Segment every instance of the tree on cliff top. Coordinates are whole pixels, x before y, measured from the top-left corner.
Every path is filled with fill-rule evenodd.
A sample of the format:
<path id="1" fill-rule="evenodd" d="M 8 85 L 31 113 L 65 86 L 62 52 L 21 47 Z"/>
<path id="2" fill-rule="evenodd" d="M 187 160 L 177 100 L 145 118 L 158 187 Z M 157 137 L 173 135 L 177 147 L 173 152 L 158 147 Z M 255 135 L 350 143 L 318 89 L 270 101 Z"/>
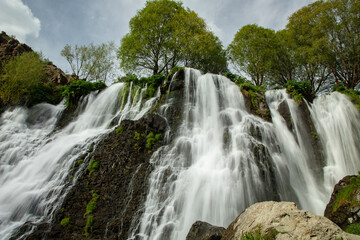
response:
<path id="1" fill-rule="evenodd" d="M 74 75 L 79 79 L 83 79 L 87 81 L 101 81 L 105 82 L 111 73 L 114 64 L 113 59 L 114 45 L 111 41 L 110 43 L 106 44 L 105 43 L 98 45 L 91 44 L 87 46 L 84 45 L 80 46 L 76 45 L 73 47 L 69 45 L 66 45 L 61 52 L 61 55 L 66 58 L 69 64 Z"/>
<path id="2" fill-rule="evenodd" d="M 150 71 L 154 74 L 165 72 L 169 72 L 172 68 L 178 65 L 182 65 L 199 68 L 204 71 L 215 72 L 223 72 L 226 68 L 226 56 L 219 39 L 213 35 L 213 33 L 207 30 L 204 20 L 198 17 L 196 13 L 188 9 L 184 9 L 181 2 L 177 2 L 169 0 L 155 0 L 146 2 L 146 6 L 137 13 L 130 21 L 130 31 L 121 41 L 121 45 L 118 51 L 118 57 L 121 62 L 121 66 L 126 72 L 137 71 Z"/>

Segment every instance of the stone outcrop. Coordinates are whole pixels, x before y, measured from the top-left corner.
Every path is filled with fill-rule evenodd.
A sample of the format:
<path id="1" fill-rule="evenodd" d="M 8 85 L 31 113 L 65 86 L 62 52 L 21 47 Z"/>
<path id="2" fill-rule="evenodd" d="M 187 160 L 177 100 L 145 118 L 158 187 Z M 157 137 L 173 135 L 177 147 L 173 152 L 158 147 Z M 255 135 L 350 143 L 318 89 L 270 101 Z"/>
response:
<path id="1" fill-rule="evenodd" d="M 222 240 L 232 240 L 239 239 L 246 234 L 254 236 L 261 236 L 265 239 L 275 239 L 279 240 L 298 239 L 319 239 L 323 240 L 332 239 L 355 240 L 360 239 L 360 236 L 345 233 L 335 224 L 325 217 L 317 216 L 307 211 L 299 210 L 294 203 L 288 202 L 261 202 L 253 205 L 248 208 L 241 214 L 237 218 L 227 229 L 223 236 Z"/>
<path id="2" fill-rule="evenodd" d="M 343 229 L 355 223 L 360 223 L 360 181 L 359 176 L 346 176 L 338 182 L 335 186 L 329 202 L 325 209 L 324 216 L 328 218 L 339 226 Z"/>
<path id="3" fill-rule="evenodd" d="M 186 240 L 221 240 L 222 237 L 225 231 L 225 228 L 221 227 L 217 227 L 205 222 L 200 221 L 196 221 L 192 226 L 186 238 Z"/>
<path id="4" fill-rule="evenodd" d="M 267 121 L 271 122 L 272 121 L 270 111 L 265 98 L 265 93 L 260 91 L 256 92 L 251 90 L 242 89 L 241 91 L 244 97 L 245 105 L 247 109 L 248 112 L 258 116 L 262 118 Z"/>
<path id="5" fill-rule="evenodd" d="M 22 54 L 26 52 L 33 52 L 32 48 L 25 44 L 21 43 L 13 37 L 9 36 L 4 32 L 1 32 L 0 37 L 0 73 L 2 68 L 5 63 L 13 58 Z M 61 85 L 68 84 L 69 80 L 66 75 L 62 70 L 58 68 L 51 62 L 47 62 L 45 68 L 45 83 L 52 83 L 56 85 Z"/>
<path id="6" fill-rule="evenodd" d="M 50 225 L 42 224 L 26 239 L 126 239 L 131 232 L 138 227 L 139 219 L 142 213 L 144 201 L 148 191 L 148 179 L 152 169 L 149 161 L 152 154 L 158 148 L 163 145 L 163 139 L 166 126 L 165 119 L 155 114 L 149 114 L 138 121 L 123 120 L 120 126 L 106 136 L 95 146 L 90 149 L 88 154 L 77 161 L 73 169 L 73 176 L 80 174 L 58 211 Z M 150 141 L 149 136 L 150 132 L 156 137 Z"/>

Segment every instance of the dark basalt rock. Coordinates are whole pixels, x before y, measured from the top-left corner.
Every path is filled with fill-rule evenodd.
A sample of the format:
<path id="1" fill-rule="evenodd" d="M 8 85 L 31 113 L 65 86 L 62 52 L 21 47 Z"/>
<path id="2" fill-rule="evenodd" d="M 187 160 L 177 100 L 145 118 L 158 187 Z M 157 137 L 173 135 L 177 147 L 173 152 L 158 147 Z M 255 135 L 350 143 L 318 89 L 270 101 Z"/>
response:
<path id="1" fill-rule="evenodd" d="M 153 152 L 163 144 L 163 138 L 166 127 L 166 121 L 158 115 L 150 114 L 137 121 L 124 120 L 118 128 L 107 135 L 95 146 L 89 152 L 85 159 L 84 163 L 76 163 L 73 170 L 75 175 L 76 170 L 80 169 L 80 175 L 67 195 L 58 211 L 55 215 L 51 224 L 51 229 L 45 232 L 43 228 L 37 229 L 26 239 L 127 239 L 129 234 L 138 227 L 138 220 L 142 213 L 142 207 L 148 191 L 148 179 L 152 169 L 149 161 Z M 90 202 L 94 199 L 94 193 L 99 197 L 95 201 L 96 207 L 90 214 L 84 215 Z M 147 136 L 151 132 L 155 135 L 161 133 L 161 137 L 149 145 Z M 98 162 L 98 168 L 90 173 L 89 161 L 92 160 Z M 88 216 L 92 216 L 93 221 L 85 231 Z M 63 226 L 60 222 L 65 218 L 69 218 L 69 225 Z"/>
<path id="2" fill-rule="evenodd" d="M 272 120 L 271 117 L 270 110 L 266 102 L 265 95 L 263 92 L 254 92 L 250 93 L 250 92 L 244 89 L 241 90 L 241 91 L 244 97 L 245 105 L 246 108 L 249 113 L 256 115 L 260 117 L 269 122 L 273 121 Z"/>
<path id="3" fill-rule="evenodd" d="M 225 231 L 225 228 L 221 227 L 217 227 L 205 222 L 200 221 L 196 221 L 192 226 L 186 238 L 186 240 L 221 240 L 222 237 Z"/>
<path id="4" fill-rule="evenodd" d="M 335 186 L 329 202 L 326 207 L 324 212 L 324 216 L 328 218 L 335 223 L 340 227 L 344 229 L 353 223 L 360 222 L 360 186 L 356 186 L 350 195 L 343 199 L 338 199 L 338 204 L 336 207 L 335 205 L 337 201 L 337 197 L 341 191 L 348 187 L 358 176 L 351 175 L 345 177 L 338 182 Z"/>

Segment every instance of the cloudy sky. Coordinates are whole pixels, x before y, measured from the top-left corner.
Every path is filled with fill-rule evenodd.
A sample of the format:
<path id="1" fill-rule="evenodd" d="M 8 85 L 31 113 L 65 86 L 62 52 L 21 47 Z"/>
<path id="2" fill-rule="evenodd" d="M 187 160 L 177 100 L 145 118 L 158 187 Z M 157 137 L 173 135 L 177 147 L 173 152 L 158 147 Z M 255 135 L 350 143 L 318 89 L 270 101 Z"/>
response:
<path id="1" fill-rule="evenodd" d="M 129 30 L 128 25 L 129 21 L 136 13 L 140 9 L 144 7 L 146 0 L 19 0 L 0 0 L 0 31 L 5 31 L 11 35 L 15 35 L 20 41 L 28 44 L 36 51 L 40 51 L 56 65 L 66 71 L 69 69 L 66 62 L 60 55 L 61 49 L 67 44 L 73 45 L 77 44 L 100 43 L 113 41 L 118 45 L 121 39 Z M 225 47 L 231 42 L 235 34 L 243 25 L 256 23 L 261 26 L 278 30 L 284 28 L 287 22 L 287 18 L 296 10 L 314 1 L 315 0 L 182 0 L 184 6 L 194 10 L 201 17 L 205 19 L 209 27 L 220 39 Z"/>

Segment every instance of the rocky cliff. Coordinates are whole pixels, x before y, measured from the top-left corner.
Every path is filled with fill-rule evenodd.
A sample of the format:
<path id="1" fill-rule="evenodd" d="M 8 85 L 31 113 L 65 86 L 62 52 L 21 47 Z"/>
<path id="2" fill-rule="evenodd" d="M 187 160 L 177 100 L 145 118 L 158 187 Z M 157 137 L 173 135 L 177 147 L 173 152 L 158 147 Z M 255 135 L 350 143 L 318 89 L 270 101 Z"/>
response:
<path id="1" fill-rule="evenodd" d="M 25 44 L 21 43 L 13 37 L 9 36 L 4 32 L 1 32 L 0 37 L 0 73 L 2 68 L 6 62 L 17 56 L 21 55 L 25 52 L 29 52 L 33 51 L 32 48 Z M 52 83 L 58 85 L 58 84 L 63 85 L 68 83 L 69 79 L 63 71 L 50 62 L 46 62 L 45 72 L 46 76 L 45 83 Z"/>

